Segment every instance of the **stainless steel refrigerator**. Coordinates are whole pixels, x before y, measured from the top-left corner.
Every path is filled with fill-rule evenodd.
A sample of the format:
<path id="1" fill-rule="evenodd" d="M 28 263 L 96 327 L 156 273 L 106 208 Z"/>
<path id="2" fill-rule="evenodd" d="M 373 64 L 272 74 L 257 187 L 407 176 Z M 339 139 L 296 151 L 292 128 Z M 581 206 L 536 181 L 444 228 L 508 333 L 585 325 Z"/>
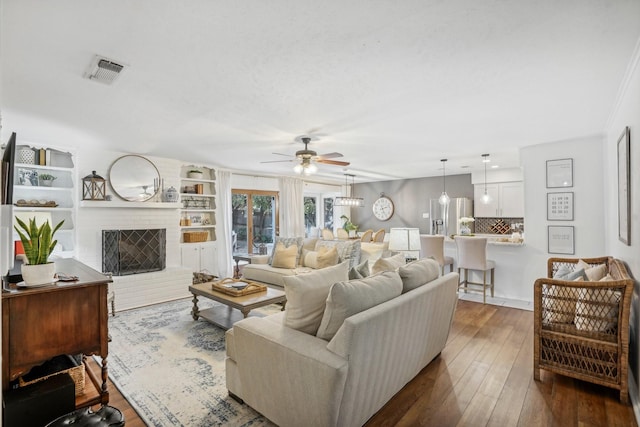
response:
<path id="1" fill-rule="evenodd" d="M 430 234 L 434 235 L 438 234 L 445 235 L 460 234 L 459 231 L 460 224 L 458 220 L 463 217 L 473 217 L 473 204 L 471 199 L 467 198 L 452 198 L 449 204 L 445 206 L 441 205 L 438 199 L 430 199 Z"/>

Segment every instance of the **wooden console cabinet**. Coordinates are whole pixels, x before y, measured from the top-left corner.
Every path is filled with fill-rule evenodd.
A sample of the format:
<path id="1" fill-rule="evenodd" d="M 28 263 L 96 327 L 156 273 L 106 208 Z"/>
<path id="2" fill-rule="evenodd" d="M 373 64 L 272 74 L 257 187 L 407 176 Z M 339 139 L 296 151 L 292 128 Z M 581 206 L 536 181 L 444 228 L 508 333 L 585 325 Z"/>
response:
<path id="1" fill-rule="evenodd" d="M 86 368 L 85 394 L 76 397 L 76 407 L 109 402 L 107 386 L 108 326 L 107 289 L 110 278 L 73 259 L 56 260 L 56 271 L 79 277 L 75 282 L 59 282 L 49 286 L 30 288 L 19 288 L 14 284 L 4 284 L 2 294 L 2 391 L 8 390 L 10 382 L 27 373 L 32 368 L 58 355 L 65 354 L 99 355 L 102 359 L 101 378 L 97 378 L 90 370 Z"/>

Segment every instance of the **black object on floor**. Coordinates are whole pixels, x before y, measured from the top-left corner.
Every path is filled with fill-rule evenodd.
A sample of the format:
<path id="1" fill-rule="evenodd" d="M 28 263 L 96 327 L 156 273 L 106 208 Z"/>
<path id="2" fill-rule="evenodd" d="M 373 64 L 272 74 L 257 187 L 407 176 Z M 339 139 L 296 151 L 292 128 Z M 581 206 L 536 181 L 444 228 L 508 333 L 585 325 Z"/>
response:
<path id="1" fill-rule="evenodd" d="M 84 427 L 124 427 L 125 423 L 123 414 L 116 408 L 104 404 L 99 410 L 94 412 L 90 407 L 82 408 L 67 414 L 63 415 L 46 425 L 45 427 L 61 427 L 65 426 Z"/>
<path id="2" fill-rule="evenodd" d="M 5 427 L 17 426 L 24 427 L 40 427 L 59 416 L 75 409 L 75 382 L 67 373 L 53 376 L 45 380 L 19 388 L 3 392 L 3 419 Z"/>

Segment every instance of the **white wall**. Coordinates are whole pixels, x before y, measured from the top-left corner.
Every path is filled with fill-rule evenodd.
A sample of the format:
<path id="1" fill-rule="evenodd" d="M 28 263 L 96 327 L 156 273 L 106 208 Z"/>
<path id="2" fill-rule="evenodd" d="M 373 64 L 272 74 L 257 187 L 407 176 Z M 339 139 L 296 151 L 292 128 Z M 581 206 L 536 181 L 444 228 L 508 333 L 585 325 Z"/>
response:
<path id="1" fill-rule="evenodd" d="M 114 277 L 114 283 L 110 285 L 115 292 L 115 302 L 117 311 L 189 296 L 188 287 L 191 283 L 192 274 L 190 270 L 181 267 L 180 248 L 180 231 L 179 227 L 180 213 L 178 209 L 116 208 L 93 208 L 80 206 L 77 211 L 76 220 L 76 258 L 86 264 L 97 270 L 102 272 L 102 229 L 125 229 L 166 228 L 166 269 L 158 272 L 138 274 L 126 276 Z M 111 164 L 119 157 L 129 153 L 80 150 L 76 158 L 78 201 L 82 200 L 82 178 L 95 170 L 97 174 L 108 180 L 108 174 Z M 172 159 L 144 156 L 154 163 L 165 183 L 165 188 L 172 186 L 179 190 L 180 183 L 179 179 L 181 166 L 189 163 Z M 107 184 L 107 194 L 111 195 L 114 201 L 121 201 Z M 146 203 L 153 203 L 160 200 L 159 195 Z"/>
<path id="2" fill-rule="evenodd" d="M 525 191 L 525 237 L 527 260 L 523 266 L 523 282 L 529 289 L 531 296 L 534 281 L 540 277 L 546 277 L 546 262 L 549 257 L 593 257 L 606 255 L 604 233 L 603 167 L 601 158 L 602 146 L 602 138 L 595 137 L 536 145 L 523 148 L 520 153 L 521 163 L 523 171 Z M 547 229 L 548 225 L 565 225 L 574 227 L 575 255 L 548 254 Z M 573 158 L 573 188 L 546 188 L 546 160 Z M 574 192 L 574 221 L 547 221 L 547 192 Z"/>
<path id="3" fill-rule="evenodd" d="M 640 41 L 631 62 L 624 82 L 621 87 L 620 97 L 610 120 L 602 154 L 607 172 L 605 176 L 605 207 L 606 249 L 607 253 L 624 261 L 633 277 L 637 277 L 640 273 L 640 256 L 638 252 L 640 245 L 640 224 L 639 220 L 640 206 L 640 175 L 638 168 L 640 161 Z M 630 246 L 626 245 L 618 239 L 617 158 L 617 142 L 626 125 L 630 128 L 631 142 L 630 156 L 631 162 L 630 178 L 631 212 L 630 220 L 631 224 L 631 233 Z M 630 379 L 630 394 L 636 417 L 640 419 L 640 391 L 639 387 L 640 359 L 640 287 L 637 280 L 631 306 L 630 329 L 630 364 L 631 368 Z"/>

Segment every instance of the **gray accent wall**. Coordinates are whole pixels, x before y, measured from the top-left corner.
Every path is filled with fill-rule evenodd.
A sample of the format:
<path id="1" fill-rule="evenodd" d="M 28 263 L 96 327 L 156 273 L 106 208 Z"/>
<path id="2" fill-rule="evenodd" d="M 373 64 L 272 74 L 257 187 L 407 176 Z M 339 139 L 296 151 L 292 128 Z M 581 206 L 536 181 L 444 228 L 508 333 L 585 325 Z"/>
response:
<path id="1" fill-rule="evenodd" d="M 443 188 L 443 177 L 427 177 L 413 179 L 373 182 L 369 183 L 357 184 L 354 187 L 356 197 L 363 197 L 365 206 L 361 208 L 351 208 L 351 221 L 358 226 L 358 231 L 363 231 L 369 229 L 377 230 L 383 228 L 388 232 L 391 227 L 419 227 L 421 234 L 429 234 L 430 219 L 422 217 L 423 213 L 429 213 L 429 200 L 440 196 Z M 466 197 L 473 199 L 474 191 L 470 174 L 446 176 L 446 191 L 451 198 Z M 372 205 L 382 192 L 393 201 L 395 209 L 393 216 L 387 221 L 380 221 L 373 216 Z"/>

